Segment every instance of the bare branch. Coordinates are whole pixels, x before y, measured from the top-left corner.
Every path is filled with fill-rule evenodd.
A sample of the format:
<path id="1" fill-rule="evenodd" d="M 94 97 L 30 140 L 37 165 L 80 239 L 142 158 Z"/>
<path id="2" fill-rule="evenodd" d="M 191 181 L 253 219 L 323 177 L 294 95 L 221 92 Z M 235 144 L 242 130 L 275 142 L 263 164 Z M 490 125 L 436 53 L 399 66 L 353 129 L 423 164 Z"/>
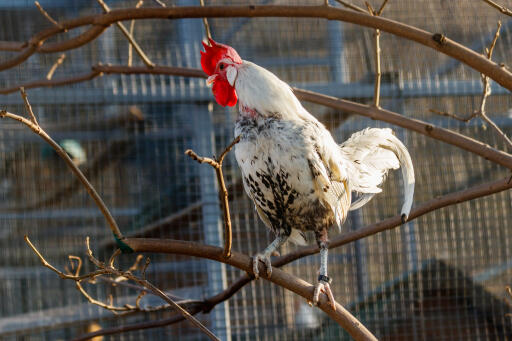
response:
<path id="1" fill-rule="evenodd" d="M 475 111 L 469 115 L 465 117 L 452 113 L 436 110 L 438 109 L 431 109 L 433 108 L 429 109 L 430 112 L 443 116 L 452 118 L 466 123 L 478 115 L 478 111 Z"/>
<path id="2" fill-rule="evenodd" d="M 155 65 L 146 55 L 130 33 L 121 22 L 117 21 L 116 24 L 118 27 L 128 40 L 131 45 L 133 46 L 135 50 L 141 58 L 145 65 L 150 68 L 153 68 Z M 97 1 L 101 6 L 103 9 L 105 13 L 109 13 L 110 9 L 106 3 L 102 0 L 97 0 Z"/>
<path id="3" fill-rule="evenodd" d="M 512 169 L 512 155 L 494 148 L 486 144 L 448 129 L 441 128 L 420 120 L 409 118 L 391 111 L 325 95 L 318 93 L 297 88 L 293 88 L 294 93 L 299 99 L 343 111 L 349 112 L 385 122 L 408 129 L 466 150 L 505 167 Z M 156 66 L 152 69 L 144 67 L 130 67 L 118 65 L 97 65 L 92 67 L 93 72 L 72 78 L 49 81 L 37 81 L 24 84 L 25 87 L 55 86 L 65 84 L 70 84 L 91 79 L 102 74 L 160 74 L 190 77 L 207 78 L 206 74 L 201 69 L 161 66 Z M 0 89 L 0 93 L 10 93 L 18 90 L 18 88 Z"/>
<path id="4" fill-rule="evenodd" d="M 43 8 L 39 3 L 40 2 L 36 1 L 34 3 L 35 5 L 44 17 L 54 25 L 61 30 L 62 30 L 65 32 L 68 30 L 66 29 L 49 15 Z"/>
<path id="5" fill-rule="evenodd" d="M 20 92 L 25 105 L 26 110 L 30 117 L 31 122 L 37 127 L 40 129 L 38 122 L 34 114 L 31 106 L 28 100 L 27 94 L 26 93 L 23 87 L 20 87 Z"/>
<path id="6" fill-rule="evenodd" d="M 112 11 L 107 14 L 88 16 L 61 22 L 62 26 L 67 29 L 73 29 L 84 26 L 92 26 L 82 34 L 68 40 L 50 43 L 44 43 L 47 39 L 60 33 L 59 29 L 53 27 L 42 31 L 36 34 L 30 39 L 28 44 L 23 42 L 0 42 L 0 50 L 19 51 L 14 57 L 0 63 L 0 71 L 11 67 L 20 64 L 36 52 L 46 53 L 63 51 L 84 45 L 101 35 L 110 24 L 120 21 L 135 19 L 165 19 L 215 17 L 263 17 L 276 16 L 318 18 L 343 21 L 377 29 L 408 39 L 437 50 L 462 62 L 476 70 L 487 75 L 507 89 L 512 90 L 512 72 L 504 68 L 497 68 L 495 64 L 479 54 L 445 37 L 441 45 L 433 39 L 434 34 L 415 27 L 384 18 L 371 16 L 351 10 L 322 6 L 218 6 L 123 9 Z"/>
<path id="7" fill-rule="evenodd" d="M 375 74 L 374 97 L 374 106 L 378 108 L 380 107 L 380 98 L 381 76 L 381 61 L 380 56 L 381 52 L 380 43 L 380 30 L 376 29 L 374 33 L 374 41 L 375 63 Z M 384 0 L 380 7 L 378 11 L 375 11 L 371 5 L 371 4 L 365 1 L 369 14 L 373 16 L 380 16 L 382 13 L 388 1 L 389 0 Z"/>
<path id="8" fill-rule="evenodd" d="M 128 60 L 127 64 L 128 66 L 132 66 L 132 61 L 133 49 L 132 44 L 129 44 L 128 47 Z M 135 20 L 133 18 L 130 23 L 130 28 L 129 32 L 132 37 L 133 37 L 135 24 Z M 144 1 L 145 0 L 139 0 L 136 5 L 135 8 L 139 8 L 143 5 Z"/>
<path id="9" fill-rule="evenodd" d="M 231 255 L 232 235 L 232 230 L 228 197 L 228 193 L 223 176 L 222 163 L 227 154 L 240 140 L 240 136 L 237 136 L 221 154 L 217 160 L 205 157 L 200 157 L 193 151 L 189 149 L 184 153 L 200 163 L 206 163 L 210 165 L 215 169 L 219 186 L 219 194 L 222 203 L 224 220 L 225 231 L 224 236 L 225 241 L 224 245 L 223 256 L 228 259 Z"/>
<path id="10" fill-rule="evenodd" d="M 66 56 L 64 53 L 60 55 L 60 56 L 50 69 L 46 77 L 47 80 L 51 80 L 53 76 L 54 73 L 57 69 L 63 62 Z"/>
<path id="11" fill-rule="evenodd" d="M 482 113 L 481 116 L 482 119 L 487 123 L 495 130 L 497 134 L 503 138 L 510 149 L 511 151 L 512 149 L 512 140 L 503 132 L 500 127 L 485 114 L 487 113 Z"/>
<path id="12" fill-rule="evenodd" d="M 495 2 L 491 0 L 482 0 L 485 2 L 496 9 L 497 9 L 502 13 L 509 16 L 512 16 L 512 11 L 507 8 L 503 6 L 498 4 Z"/>
<path id="13" fill-rule="evenodd" d="M 218 248 L 208 246 L 207 250 L 193 242 L 155 239 L 135 239 L 128 238 L 128 242 L 135 250 L 142 251 L 185 254 L 217 260 L 237 267 L 249 273 L 252 272 L 250 260 L 240 260 L 238 253 L 234 253 L 230 260 L 222 259 Z M 482 184 L 458 192 L 450 193 L 441 197 L 435 198 L 413 209 L 410 214 L 408 222 L 435 210 L 496 193 L 512 188 L 512 181 L 505 179 Z M 333 238 L 330 244 L 331 249 L 402 225 L 401 216 L 398 215 L 380 222 Z M 247 275 L 242 275 L 228 288 L 222 292 L 206 300 L 212 303 L 212 307 L 228 299 L 255 277 Z M 301 248 L 278 258 L 272 262 L 273 268 L 278 268 L 300 258 L 320 252 L 316 246 L 310 246 Z M 143 328 L 159 327 L 177 322 L 182 319 L 167 319 L 129 326 L 121 327 L 107 330 L 108 334 Z M 284 282 L 273 277 L 277 275 L 281 276 L 281 272 L 276 271 L 269 280 L 285 287 L 297 293 L 296 283 L 290 280 Z M 97 334 L 92 335 L 102 335 L 100 330 Z M 85 340 L 85 338 L 80 338 L 79 340 Z M 308 293 L 312 295 L 312 290 Z"/>
<path id="14" fill-rule="evenodd" d="M 208 45 L 210 45 L 210 40 L 212 37 L 210 29 L 207 18 L 205 17 L 202 18 L 205 31 L 206 37 L 208 38 L 207 41 Z M 203 7 L 205 6 L 204 0 L 200 0 L 200 4 L 202 8 Z"/>
<path id="15" fill-rule="evenodd" d="M 75 274 L 65 274 L 50 264 L 30 241 L 25 235 L 25 241 L 38 257 L 44 266 L 57 273 L 61 278 L 74 280 L 76 287 L 89 302 L 111 311 L 116 314 L 123 313 L 129 313 L 137 311 L 143 311 L 148 312 L 167 308 L 167 305 L 154 307 L 142 308 L 140 305 L 140 300 L 144 294 L 142 291 L 137 297 L 135 306 L 127 305 L 120 307 L 112 304 L 113 299 L 111 297 L 108 304 L 95 299 L 88 294 L 80 283 L 84 280 L 96 278 L 99 275 L 109 274 L 119 277 L 125 277 L 148 289 L 153 294 L 161 298 L 188 320 L 202 331 L 212 340 L 220 340 L 207 328 L 193 316 L 173 300 L 161 290 L 145 279 L 142 279 L 134 275 L 129 271 L 123 271 L 119 270 L 113 266 L 114 260 L 120 253 L 119 249 L 116 250 L 107 264 L 95 258 L 90 247 L 89 237 L 86 238 L 86 246 L 88 258 L 99 269 L 95 271 L 81 276 L 79 276 L 79 271 L 81 267 L 81 259 Z M 70 259 L 76 259 L 76 256 L 70 256 Z"/>
<path id="16" fill-rule="evenodd" d="M 168 7 L 164 4 L 166 3 L 164 3 L 160 0 L 154 0 L 156 3 L 165 8 L 166 7 Z"/>
<path id="17" fill-rule="evenodd" d="M 361 13 L 366 13 L 366 11 L 362 8 L 353 4 L 347 2 L 342 0 L 334 0 L 336 1 L 342 5 L 346 7 Z"/>
<path id="18" fill-rule="evenodd" d="M 84 186 L 102 213 L 117 241 L 123 245 L 121 240 L 123 237 L 121 232 L 115 220 L 105 204 L 94 188 L 69 156 L 64 149 L 49 136 L 39 125 L 36 121 L 28 120 L 21 116 L 8 112 L 4 110 L 0 110 L 0 118 L 9 118 L 20 122 L 30 128 L 35 133 L 48 143 L 66 163 L 71 170 L 77 177 Z M 24 100 L 28 103 L 28 99 L 24 96 Z M 33 120 L 35 120 L 35 117 L 32 112 Z"/>
<path id="19" fill-rule="evenodd" d="M 462 117 L 458 115 L 450 113 L 438 111 L 439 110 L 430 109 L 431 112 L 441 115 L 453 118 L 467 123 L 471 120 L 476 117 L 480 117 L 484 121 L 490 125 L 494 130 L 505 142 L 508 148 L 512 150 L 512 142 L 502 130 L 498 126 L 486 113 L 485 109 L 487 98 L 491 95 L 491 91 L 490 80 L 488 76 L 482 73 L 481 78 L 483 89 L 481 97 L 480 105 L 479 109 L 466 117 Z M 485 54 L 488 60 L 491 60 L 494 49 L 498 38 L 499 38 L 501 26 L 501 21 L 498 21 L 497 25 L 497 29 L 495 33 L 494 37 L 489 47 L 485 49 Z"/>
<path id="20" fill-rule="evenodd" d="M 373 16 L 375 16 L 375 12 L 373 8 L 369 2 L 367 1 L 365 1 L 365 4 L 367 8 L 368 13 Z"/>

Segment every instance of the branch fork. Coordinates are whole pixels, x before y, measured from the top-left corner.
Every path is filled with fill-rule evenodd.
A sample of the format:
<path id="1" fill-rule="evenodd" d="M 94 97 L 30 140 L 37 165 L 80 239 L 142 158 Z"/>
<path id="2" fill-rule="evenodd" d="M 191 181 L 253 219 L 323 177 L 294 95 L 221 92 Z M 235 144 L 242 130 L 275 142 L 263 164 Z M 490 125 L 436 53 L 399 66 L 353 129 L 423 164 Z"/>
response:
<path id="1" fill-rule="evenodd" d="M 240 140 L 240 136 L 237 136 L 223 151 L 218 159 L 214 158 L 202 157 L 196 154 L 193 150 L 189 149 L 184 153 L 194 160 L 200 163 L 204 163 L 208 164 L 214 168 L 216 173 L 218 184 L 219 182 L 219 196 L 221 200 L 223 211 L 225 231 L 224 236 L 224 240 L 225 242 L 223 252 L 223 257 L 228 260 L 231 256 L 232 234 L 232 230 L 229 206 L 228 193 L 225 183 L 223 174 L 222 165 L 225 157 Z"/>

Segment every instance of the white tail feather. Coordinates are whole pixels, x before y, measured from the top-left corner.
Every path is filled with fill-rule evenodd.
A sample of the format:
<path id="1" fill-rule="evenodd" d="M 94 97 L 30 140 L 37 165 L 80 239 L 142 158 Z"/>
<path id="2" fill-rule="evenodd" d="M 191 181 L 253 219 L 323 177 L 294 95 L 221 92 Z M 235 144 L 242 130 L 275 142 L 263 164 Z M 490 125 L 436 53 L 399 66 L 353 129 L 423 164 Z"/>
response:
<path id="1" fill-rule="evenodd" d="M 393 169 L 402 168 L 402 172 L 404 184 L 404 201 L 401 212 L 403 221 L 407 220 L 409 214 L 412 206 L 415 182 L 413 165 L 409 154 L 402 142 L 395 137 L 391 129 L 387 128 L 383 129 L 371 128 L 366 129 L 355 133 L 346 141 L 341 145 L 341 149 L 345 156 L 352 162 L 349 182 L 352 190 L 364 194 L 351 205 L 351 210 L 359 208 L 365 204 L 377 193 L 381 192 L 380 186 L 385 179 L 389 169 Z"/>

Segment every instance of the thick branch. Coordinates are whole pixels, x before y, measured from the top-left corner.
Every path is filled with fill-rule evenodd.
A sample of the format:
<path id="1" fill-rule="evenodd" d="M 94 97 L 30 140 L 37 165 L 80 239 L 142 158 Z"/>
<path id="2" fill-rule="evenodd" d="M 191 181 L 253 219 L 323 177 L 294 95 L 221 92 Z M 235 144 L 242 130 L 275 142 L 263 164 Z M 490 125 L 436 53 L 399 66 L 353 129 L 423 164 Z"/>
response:
<path id="1" fill-rule="evenodd" d="M 411 213 L 409 220 L 415 219 L 430 212 L 438 209 L 495 193 L 512 188 L 512 178 L 510 178 L 474 186 L 471 188 L 439 197 L 431 200 L 415 208 Z M 381 224 L 373 224 L 356 231 L 333 238 L 330 248 L 342 246 L 351 242 L 401 225 L 401 221 L 400 216 L 390 218 Z M 184 320 L 178 316 L 167 319 L 157 320 L 111 328 L 102 329 L 93 333 L 85 334 L 74 340 L 86 340 L 91 337 L 101 335 L 109 335 L 134 330 L 159 327 L 175 323 Z M 255 278 L 246 274 L 241 276 L 226 289 L 218 294 L 206 299 L 203 304 L 188 311 L 192 314 L 202 311 L 207 312 L 216 305 L 230 298 L 243 287 Z M 318 249 L 314 247 L 306 247 L 278 258 L 272 263 L 273 267 L 281 267 L 295 260 L 318 252 Z M 208 310 L 201 309 L 207 303 Z"/>
<path id="2" fill-rule="evenodd" d="M 229 259 L 223 256 L 223 249 L 218 247 L 200 244 L 193 242 L 164 239 L 125 238 L 136 252 L 150 252 L 180 254 L 205 258 L 226 263 L 245 271 L 252 273 L 252 258 L 246 255 L 234 251 Z M 318 306 L 332 318 L 356 340 L 376 340 L 376 338 L 354 317 L 342 306 L 337 303 L 335 309 L 330 305 L 325 295 L 322 295 L 319 300 Z M 312 300 L 314 286 L 297 277 L 276 268 L 274 269 L 270 278 L 267 277 L 263 264 L 260 264 L 260 276 L 280 286 L 290 290 L 310 301 Z"/>
<path id="3" fill-rule="evenodd" d="M 512 73 L 472 50 L 440 34 L 433 34 L 415 27 L 384 18 L 329 6 L 236 6 L 186 7 L 125 9 L 115 10 L 102 15 L 93 15 L 71 20 L 64 21 L 60 23 L 65 29 L 73 29 L 81 26 L 92 25 L 92 27 L 82 34 L 69 40 L 42 45 L 45 40 L 63 31 L 55 26 L 40 32 L 32 37 L 28 43 L 0 42 L 0 50 L 21 51 L 17 56 L 0 64 L 0 70 L 7 69 L 24 61 L 35 52 L 58 52 L 78 47 L 87 43 L 98 37 L 108 26 L 115 22 L 134 19 L 170 19 L 216 17 L 287 17 L 320 18 L 343 21 L 377 29 L 414 41 L 457 59 L 478 71 L 485 74 L 506 88 L 512 91 Z M 444 39 L 438 39 L 440 35 Z"/>
<path id="4" fill-rule="evenodd" d="M 127 238 L 126 242 L 136 251 L 145 252 L 175 253 L 207 258 L 221 261 L 239 268 L 249 273 L 253 271 L 250 257 L 235 252 L 229 260 L 223 259 L 220 248 L 209 246 L 199 246 L 195 243 L 191 242 L 168 240 Z M 510 178 L 483 184 L 464 190 L 433 199 L 412 210 L 409 217 L 409 221 L 432 211 L 448 206 L 499 192 L 512 188 L 512 182 Z M 401 216 L 396 216 L 358 230 L 341 235 L 332 239 L 330 245 L 331 249 L 401 225 Z M 270 280 L 275 283 L 295 292 L 307 299 L 311 299 L 313 285 L 306 284 L 306 289 L 302 281 L 275 269 Z M 273 267 L 279 267 L 306 256 L 314 254 L 319 251 L 317 247 L 312 246 L 303 248 L 278 258 L 273 263 Z M 230 297 L 244 285 L 251 280 L 248 275 L 244 275 L 236 281 L 237 286 L 218 294 L 226 299 Z M 341 324 L 337 317 L 332 317 L 333 312 L 326 299 L 322 296 L 320 308 Z"/>
<path id="5" fill-rule="evenodd" d="M 481 156 L 491 161 L 506 167 L 512 169 L 512 155 L 494 148 L 486 144 L 448 129 L 441 128 L 420 120 L 410 118 L 388 110 L 369 106 L 301 89 L 294 88 L 295 93 L 299 99 L 344 111 L 350 112 L 405 128 L 458 147 Z M 104 65 L 97 65 L 92 67 L 94 72 L 80 76 L 67 79 L 58 79 L 51 81 L 37 81 L 23 84 L 24 88 L 43 86 L 51 86 L 72 83 L 91 79 L 101 74 L 160 74 L 191 77 L 205 78 L 207 77 L 202 70 L 189 68 L 160 66 L 156 66 L 151 69 L 144 67 L 135 67 Z M 0 93 L 8 93 L 19 90 L 18 88 L 0 89 Z"/>

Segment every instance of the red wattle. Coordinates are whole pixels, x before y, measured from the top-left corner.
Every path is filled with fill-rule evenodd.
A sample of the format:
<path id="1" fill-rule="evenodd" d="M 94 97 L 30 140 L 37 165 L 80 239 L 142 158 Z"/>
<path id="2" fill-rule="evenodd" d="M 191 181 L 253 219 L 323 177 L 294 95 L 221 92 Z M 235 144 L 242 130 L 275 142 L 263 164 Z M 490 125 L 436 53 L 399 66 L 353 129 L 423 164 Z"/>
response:
<path id="1" fill-rule="evenodd" d="M 224 80 L 218 79 L 220 80 L 215 80 L 212 89 L 212 91 L 218 104 L 222 106 L 234 106 L 237 102 L 237 95 L 235 89 L 226 81 L 228 80 Z"/>

